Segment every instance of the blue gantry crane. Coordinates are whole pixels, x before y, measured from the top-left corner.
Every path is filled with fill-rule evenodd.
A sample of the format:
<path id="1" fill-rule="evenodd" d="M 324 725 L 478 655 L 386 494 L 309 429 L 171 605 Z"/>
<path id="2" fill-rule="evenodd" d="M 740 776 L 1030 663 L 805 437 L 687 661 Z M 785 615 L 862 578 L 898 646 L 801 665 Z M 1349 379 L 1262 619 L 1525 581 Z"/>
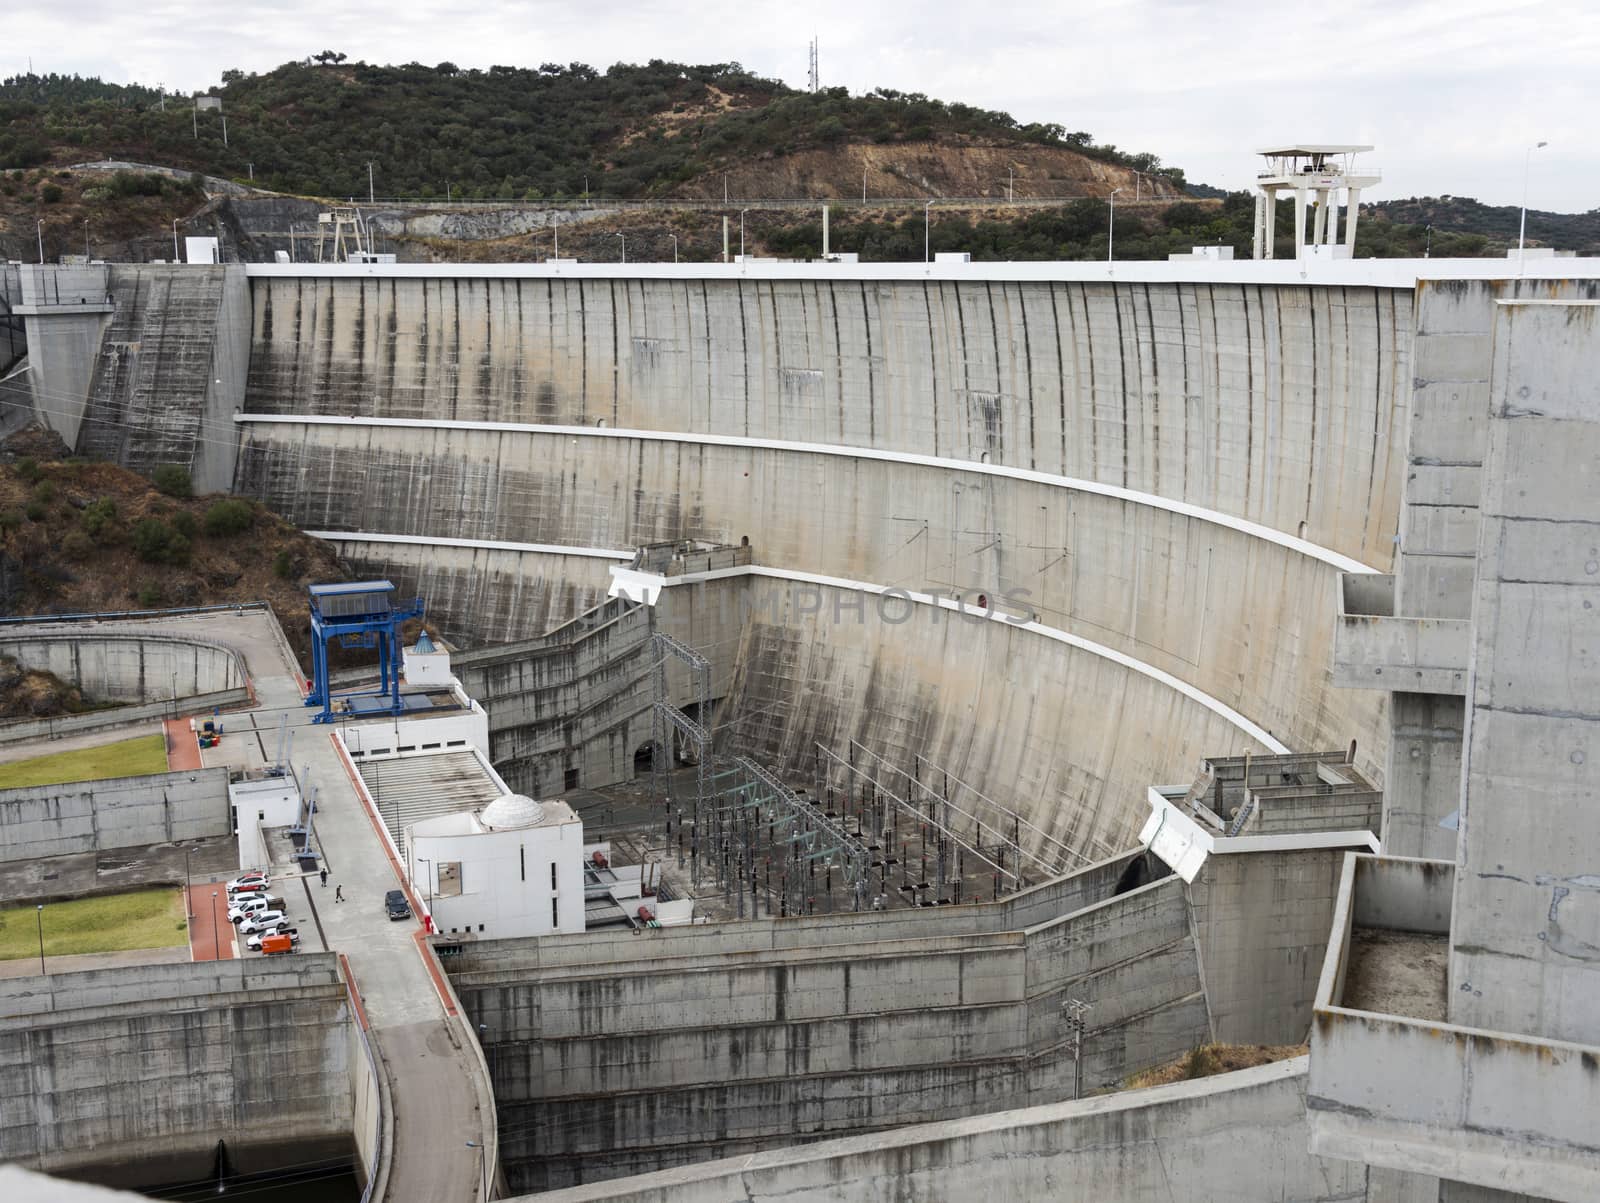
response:
<path id="1" fill-rule="evenodd" d="M 423 615 L 424 605 L 420 597 L 403 603 L 394 600 L 395 585 L 386 580 L 309 586 L 313 665 L 313 685 L 304 705 L 323 707 L 313 723 L 334 722 L 327 650 L 328 642 L 337 638 L 344 647 L 377 648 L 379 656 L 379 691 L 349 695 L 352 709 L 359 713 L 401 715 L 407 708 L 399 690 L 402 670 L 401 629 L 406 620 Z"/>

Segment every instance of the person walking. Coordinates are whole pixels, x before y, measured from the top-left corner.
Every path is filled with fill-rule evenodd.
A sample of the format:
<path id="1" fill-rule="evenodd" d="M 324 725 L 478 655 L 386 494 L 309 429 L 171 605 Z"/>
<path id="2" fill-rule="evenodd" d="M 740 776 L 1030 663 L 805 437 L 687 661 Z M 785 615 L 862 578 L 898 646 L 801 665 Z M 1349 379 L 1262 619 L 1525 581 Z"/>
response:
<path id="1" fill-rule="evenodd" d="M 344 900 L 342 894 L 342 884 L 336 885 L 336 892 L 335 899 L 336 903 L 340 903 Z"/>
<path id="2" fill-rule="evenodd" d="M 320 878 L 322 887 L 325 889 L 328 875 L 327 867 L 322 867 L 320 870 Z"/>

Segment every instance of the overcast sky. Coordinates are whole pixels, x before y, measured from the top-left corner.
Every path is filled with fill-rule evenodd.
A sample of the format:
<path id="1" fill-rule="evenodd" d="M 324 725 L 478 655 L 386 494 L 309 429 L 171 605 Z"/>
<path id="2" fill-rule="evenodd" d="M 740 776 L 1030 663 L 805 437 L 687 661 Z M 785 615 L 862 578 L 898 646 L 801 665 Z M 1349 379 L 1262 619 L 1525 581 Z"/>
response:
<path id="1" fill-rule="evenodd" d="M 1233 188 L 1251 185 L 1255 147 L 1294 140 L 1369 143 L 1378 149 L 1366 158 L 1384 174 L 1374 198 L 1453 193 L 1504 205 L 1520 203 L 1526 150 L 1537 139 L 1551 143 L 1532 157 L 1530 206 L 1577 212 L 1600 206 L 1600 149 L 1594 131 L 1600 99 L 1600 0 L 1057 0 L 1050 4 L 937 0 L 889 5 L 839 0 L 625 0 L 621 4 L 552 0 L 500 3 L 279 0 L 276 4 L 151 0 L 140 6 L 106 0 L 19 0 L 5 16 L 0 75 L 33 70 L 86 74 L 189 91 L 214 84 L 226 67 L 258 72 L 328 47 L 376 63 L 452 61 L 463 67 L 582 61 L 601 68 L 618 61 L 740 62 L 755 72 L 805 87 L 808 40 L 818 36 L 822 83 L 862 91 L 879 85 L 1008 111 L 1021 121 L 1057 122 L 1128 150 L 1149 150 L 1197 180 Z"/>

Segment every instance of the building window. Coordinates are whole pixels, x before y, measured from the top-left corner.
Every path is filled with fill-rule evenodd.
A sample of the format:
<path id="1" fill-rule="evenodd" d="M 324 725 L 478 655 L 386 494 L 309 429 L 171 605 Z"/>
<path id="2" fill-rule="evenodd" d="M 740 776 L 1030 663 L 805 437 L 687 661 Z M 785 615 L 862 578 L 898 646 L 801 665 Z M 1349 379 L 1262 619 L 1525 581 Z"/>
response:
<path id="1" fill-rule="evenodd" d="M 552 929 L 559 929 L 559 899 L 552 899 L 551 904 Z"/>
<path id="2" fill-rule="evenodd" d="M 481 934 L 485 929 L 484 924 L 480 923 L 478 926 L 478 930 Z"/>
<path id="3" fill-rule="evenodd" d="M 576 790 L 579 786 L 579 769 L 575 768 L 569 768 L 565 770 L 564 779 L 564 787 L 566 791 Z"/>
<path id="4" fill-rule="evenodd" d="M 551 887 L 553 891 L 558 888 L 557 877 L 557 865 L 553 862 L 550 867 Z"/>
<path id="5" fill-rule="evenodd" d="M 437 866 L 438 883 L 435 893 L 440 897 L 456 897 L 462 893 L 462 879 L 461 862 L 441 862 Z"/>
<path id="6" fill-rule="evenodd" d="M 519 845 L 519 864 L 520 880 L 526 882 L 526 852 L 525 845 Z"/>

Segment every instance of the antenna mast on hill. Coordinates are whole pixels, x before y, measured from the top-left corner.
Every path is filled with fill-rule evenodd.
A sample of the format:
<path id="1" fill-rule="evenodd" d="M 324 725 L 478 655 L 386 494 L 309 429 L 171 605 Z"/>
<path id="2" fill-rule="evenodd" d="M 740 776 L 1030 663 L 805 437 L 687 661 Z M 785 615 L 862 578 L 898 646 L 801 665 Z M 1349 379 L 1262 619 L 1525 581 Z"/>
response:
<path id="1" fill-rule="evenodd" d="M 814 37 L 808 45 L 809 67 L 808 75 L 809 91 L 813 93 L 817 92 L 819 88 L 818 49 L 818 40 Z"/>

